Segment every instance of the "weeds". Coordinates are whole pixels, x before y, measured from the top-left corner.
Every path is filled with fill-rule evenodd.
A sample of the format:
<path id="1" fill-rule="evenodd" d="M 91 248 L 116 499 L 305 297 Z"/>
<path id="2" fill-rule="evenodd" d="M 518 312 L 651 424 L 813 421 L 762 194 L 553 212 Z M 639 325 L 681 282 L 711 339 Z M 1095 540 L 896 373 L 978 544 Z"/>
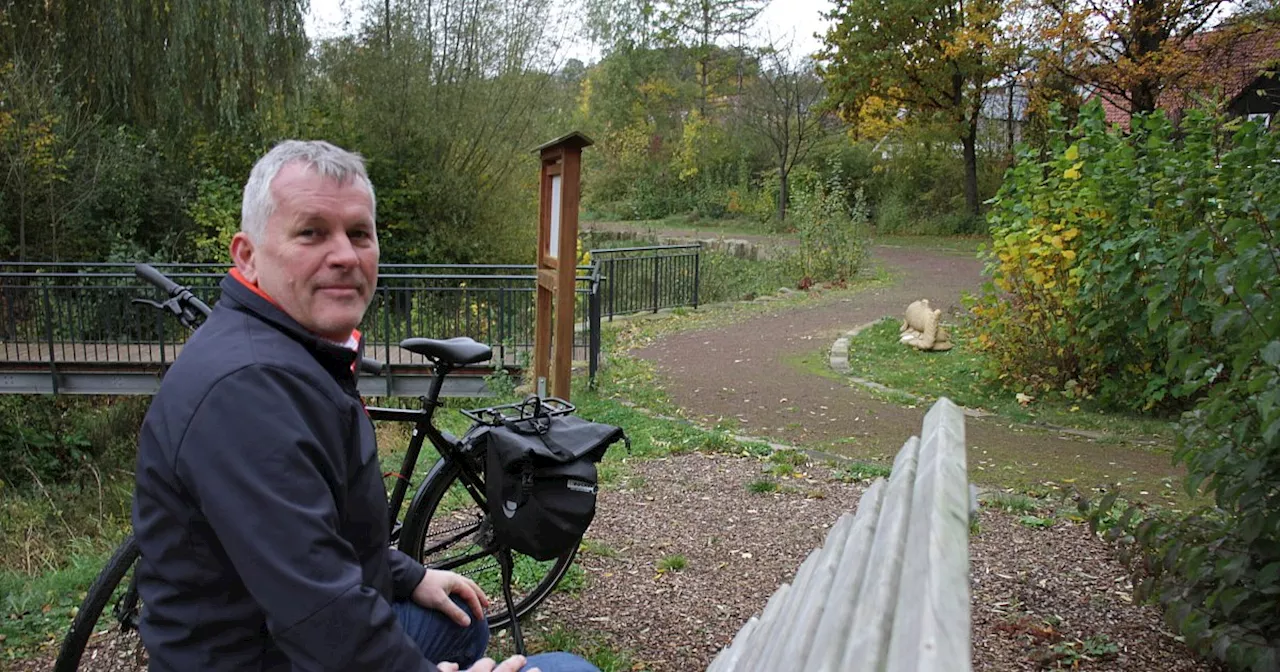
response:
<path id="1" fill-rule="evenodd" d="M 846 482 L 858 482 L 872 480 L 879 478 L 888 478 L 892 472 L 890 467 L 873 463 L 861 462 L 852 462 L 837 469 L 833 475 L 836 479 Z"/>
<path id="2" fill-rule="evenodd" d="M 983 495 L 982 503 L 988 507 L 1010 513 L 1029 514 L 1038 510 L 1041 506 L 1037 501 L 1023 494 L 997 491 Z"/>
<path id="3" fill-rule="evenodd" d="M 657 562 L 657 569 L 659 573 L 678 571 L 685 569 L 687 565 L 687 559 L 682 555 L 677 554 L 665 556 Z"/>

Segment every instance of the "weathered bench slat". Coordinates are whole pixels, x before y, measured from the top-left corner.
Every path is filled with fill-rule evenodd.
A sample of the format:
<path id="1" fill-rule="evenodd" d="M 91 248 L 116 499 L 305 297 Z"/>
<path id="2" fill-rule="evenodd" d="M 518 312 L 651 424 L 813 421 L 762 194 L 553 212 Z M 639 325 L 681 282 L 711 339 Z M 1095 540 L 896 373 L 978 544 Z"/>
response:
<path id="1" fill-rule="evenodd" d="M 784 669 L 803 656 L 807 650 L 815 628 L 823 614 L 822 603 L 806 600 L 789 600 L 794 608 L 788 611 L 774 624 L 773 630 L 784 630 L 768 638 L 768 644 L 758 659 L 766 667 Z M 837 554 L 816 550 L 811 552 L 798 572 L 792 591 L 801 594 L 824 594 L 829 591 L 839 560 Z M 828 535 L 828 545 L 843 546 L 853 526 L 853 520 L 838 520 Z"/>
<path id="2" fill-rule="evenodd" d="M 899 453 L 894 463 L 885 498 L 876 527 L 876 535 L 865 569 L 866 573 L 852 620 L 846 627 L 848 640 L 840 666 L 829 669 L 858 669 L 879 670 L 888 651 L 888 637 L 897 600 L 898 589 L 911 503 L 911 495 L 918 459 L 919 441 L 913 436 Z"/>
<path id="3" fill-rule="evenodd" d="M 942 399 L 926 414 L 923 434 L 925 438 L 914 492 L 903 575 L 913 579 L 901 585 L 900 603 L 916 605 L 913 609 L 899 609 L 895 612 L 889 670 L 958 669 L 954 661 L 965 661 L 967 669 L 971 656 L 971 641 L 969 625 L 969 563 L 968 559 L 969 505 L 963 414 L 948 400 Z"/>
<path id="4" fill-rule="evenodd" d="M 863 580 L 875 533 L 875 524 L 878 519 L 885 492 L 885 480 L 876 480 L 861 497 L 856 514 L 846 514 L 841 517 L 853 520 L 854 529 L 847 539 L 843 548 L 832 548 L 838 566 L 833 581 L 833 586 L 825 605 L 824 616 L 814 637 L 811 650 L 806 654 L 805 665 L 821 668 L 832 668 L 837 664 L 848 636 L 848 625 L 852 619 Z"/>
<path id="5" fill-rule="evenodd" d="M 941 398 L 926 415 L 921 439 L 911 437 L 897 455 L 889 480 L 877 479 L 860 498 L 856 513 L 844 514 L 830 530 L 822 546 L 808 555 L 790 584 L 784 584 L 773 594 L 759 618 L 751 618 L 730 644 L 712 662 L 708 672 L 787 669 L 965 672 L 970 669 L 970 630 L 968 572 L 969 495 L 965 461 L 963 415 L 951 401 Z"/>

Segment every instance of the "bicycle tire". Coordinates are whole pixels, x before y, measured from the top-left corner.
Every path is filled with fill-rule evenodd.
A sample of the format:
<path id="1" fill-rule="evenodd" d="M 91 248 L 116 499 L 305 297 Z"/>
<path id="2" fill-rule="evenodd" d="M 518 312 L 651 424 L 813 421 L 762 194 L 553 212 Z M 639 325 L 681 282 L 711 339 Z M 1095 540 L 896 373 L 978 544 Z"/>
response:
<path id="1" fill-rule="evenodd" d="M 53 668 L 54 672 L 75 672 L 78 668 L 93 633 L 103 613 L 124 580 L 138 560 L 140 551 L 135 537 L 131 534 L 118 547 L 91 585 L 63 641 Z M 131 611 L 137 604 L 136 589 L 131 581 L 121 598 Z"/>
<path id="2" fill-rule="evenodd" d="M 459 541 L 464 550 L 474 547 L 474 538 L 486 533 L 487 515 L 465 491 L 460 478 L 461 468 L 456 462 L 441 459 L 432 468 L 411 502 L 401 534 L 399 549 L 429 568 L 444 567 L 477 581 L 489 596 L 491 604 L 488 616 L 490 630 L 495 632 L 510 626 L 510 616 L 502 596 L 500 572 L 495 555 L 489 553 L 475 562 L 456 567 L 449 565 L 462 554 L 438 553 L 426 555 L 427 544 L 433 537 L 448 533 L 467 535 Z M 528 590 L 518 590 L 519 586 L 512 585 L 516 616 L 524 617 L 548 597 L 568 573 L 579 547 L 575 543 L 566 553 L 552 560 L 538 561 L 513 551 L 512 555 L 518 569 L 516 580 L 533 572 L 533 579 L 520 582 L 533 585 Z M 462 500 L 459 508 L 448 512 L 448 520 L 440 527 L 432 528 L 432 522 L 442 521 L 445 516 L 436 516 L 441 503 L 452 492 Z M 470 523 L 477 527 L 469 533 L 462 532 Z"/>

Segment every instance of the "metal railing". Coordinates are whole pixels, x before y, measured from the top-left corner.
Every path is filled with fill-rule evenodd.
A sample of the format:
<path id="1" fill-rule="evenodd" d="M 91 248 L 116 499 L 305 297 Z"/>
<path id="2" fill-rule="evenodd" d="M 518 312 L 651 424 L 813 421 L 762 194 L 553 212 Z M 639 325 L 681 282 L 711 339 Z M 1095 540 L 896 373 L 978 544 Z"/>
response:
<path id="1" fill-rule="evenodd" d="M 47 372 L 57 393 L 60 367 L 110 371 L 150 365 L 163 371 L 173 361 L 189 334 L 179 323 L 158 311 L 130 303 L 133 298 L 154 296 L 156 291 L 133 275 L 133 264 L 0 263 L 0 370 Z M 522 369 L 534 345 L 536 269 L 533 265 L 382 264 L 379 268 L 378 288 L 360 326 L 368 354 L 390 364 L 387 390 L 395 373 L 425 362 L 397 346 L 403 339 L 415 336 L 442 338 L 469 336 L 494 348 L 494 365 Z M 697 306 L 698 252 L 695 245 L 592 250 L 593 265 L 578 268 L 575 311 L 574 360 L 586 359 L 592 381 L 599 366 L 600 324 L 604 316 L 684 305 Z M 185 286 L 211 306 L 221 294 L 218 285 L 229 267 L 222 264 L 154 264 L 158 270 Z"/>
<path id="2" fill-rule="evenodd" d="M 605 280 L 601 287 L 601 314 L 611 320 L 616 315 L 647 311 L 655 313 L 661 309 L 682 306 L 698 307 L 699 303 L 701 244 L 691 244 L 639 247 L 604 248 L 589 250 L 593 266 Z"/>

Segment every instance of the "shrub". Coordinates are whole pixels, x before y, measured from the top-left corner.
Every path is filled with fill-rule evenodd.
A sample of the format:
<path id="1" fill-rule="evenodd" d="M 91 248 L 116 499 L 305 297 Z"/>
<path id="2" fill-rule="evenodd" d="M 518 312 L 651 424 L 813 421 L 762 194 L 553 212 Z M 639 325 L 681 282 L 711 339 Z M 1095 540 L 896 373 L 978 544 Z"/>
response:
<path id="1" fill-rule="evenodd" d="M 1071 131 L 1055 130 L 1048 158 L 1042 161 L 1024 149 L 999 194 L 992 215 L 993 245 L 989 258 L 992 281 L 974 308 L 983 344 L 1006 384 L 1051 389 L 1075 380 L 1077 387 L 1116 407 L 1174 411 L 1185 409 L 1175 459 L 1187 467 L 1187 493 L 1209 496 L 1213 502 L 1185 516 L 1147 514 L 1132 507 L 1116 518 L 1111 511 L 1119 492 L 1111 492 L 1098 506 L 1081 503 L 1095 525 L 1105 523 L 1137 572 L 1138 595 L 1160 602 L 1169 623 L 1194 647 L 1238 670 L 1275 670 L 1280 661 L 1280 441 L 1280 313 L 1271 307 L 1280 294 L 1280 250 L 1274 228 L 1280 208 L 1280 138 L 1252 122 L 1228 121 L 1198 112 L 1189 112 L 1176 131 L 1160 114 L 1136 118 L 1128 135 L 1106 129 L 1099 107 L 1091 104 Z"/>
<path id="2" fill-rule="evenodd" d="M 838 168 L 824 178 L 808 181 L 798 180 L 791 199 L 790 220 L 798 235 L 800 244 L 795 259 L 802 282 L 843 281 L 853 279 L 861 269 L 866 255 L 867 209 L 860 190 L 853 196 L 853 207 Z"/>
<path id="3" fill-rule="evenodd" d="M 1165 365 L 1176 333 L 1204 348 L 1216 348 L 1208 308 L 1217 298 L 1203 282 L 1206 246 L 1192 235 L 1214 218 L 1229 218 L 1232 204 L 1220 200 L 1244 184 L 1223 184 L 1213 120 L 1196 114 L 1184 121 L 1182 139 L 1176 142 L 1171 124 L 1161 114 L 1135 118 L 1130 137 L 1107 131 L 1099 105 L 1086 106 L 1075 129 L 1054 129 L 1047 159 L 1040 160 L 1035 150 L 1024 147 L 995 200 L 989 219 L 993 239 L 987 265 L 992 280 L 972 309 L 982 331 L 977 343 L 990 357 L 990 375 L 1012 390 L 1042 393 L 1058 390 L 1097 396 L 1102 405 L 1136 411 L 1180 411 L 1193 401 Z"/>

